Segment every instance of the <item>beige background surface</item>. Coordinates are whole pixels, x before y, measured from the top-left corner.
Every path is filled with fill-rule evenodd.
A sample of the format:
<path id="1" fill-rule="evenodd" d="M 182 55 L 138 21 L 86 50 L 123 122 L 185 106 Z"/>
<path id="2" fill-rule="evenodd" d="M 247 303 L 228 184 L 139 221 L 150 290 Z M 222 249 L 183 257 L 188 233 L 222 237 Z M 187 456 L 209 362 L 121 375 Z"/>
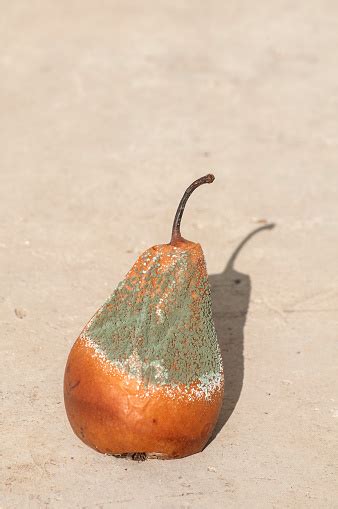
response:
<path id="1" fill-rule="evenodd" d="M 338 508 L 336 482 L 338 404 L 337 399 L 338 119 L 338 5 L 336 1 L 135 1 L 1 1 L 0 97 L 0 256 L 1 270 L 0 303 L 2 379 L 2 468 L 1 508 L 109 508 L 113 507 L 200 508 Z M 181 226 L 185 237 L 202 242 L 214 290 L 215 319 L 226 362 L 227 389 L 222 428 L 214 441 L 201 454 L 178 461 L 136 463 L 99 455 L 82 444 L 70 430 L 63 407 L 62 382 L 67 353 L 84 324 L 121 279 L 141 251 L 152 245 L 168 241 L 173 215 L 185 186 L 211 169 L 216 173 L 215 184 L 197 190 L 189 203 Z M 242 248 L 233 266 L 223 271 L 237 245 L 258 226 L 260 218 L 276 223 L 274 230 L 257 232 Z"/>

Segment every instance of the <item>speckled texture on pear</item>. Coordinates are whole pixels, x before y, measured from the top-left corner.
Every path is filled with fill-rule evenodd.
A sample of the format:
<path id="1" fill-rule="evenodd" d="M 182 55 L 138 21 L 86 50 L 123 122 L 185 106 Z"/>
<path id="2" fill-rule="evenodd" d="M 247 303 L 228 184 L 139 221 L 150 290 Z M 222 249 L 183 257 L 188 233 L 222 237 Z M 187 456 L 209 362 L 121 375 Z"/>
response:
<path id="1" fill-rule="evenodd" d="M 188 385 L 198 380 L 206 392 L 220 380 L 222 369 L 220 354 L 211 312 L 210 290 L 203 253 L 199 244 L 191 244 L 186 248 L 161 245 L 149 249 L 140 256 L 131 270 L 84 330 L 83 334 L 98 346 L 100 350 L 113 364 L 129 374 L 147 384 L 162 385 L 169 384 L 174 385 L 182 383 Z"/>

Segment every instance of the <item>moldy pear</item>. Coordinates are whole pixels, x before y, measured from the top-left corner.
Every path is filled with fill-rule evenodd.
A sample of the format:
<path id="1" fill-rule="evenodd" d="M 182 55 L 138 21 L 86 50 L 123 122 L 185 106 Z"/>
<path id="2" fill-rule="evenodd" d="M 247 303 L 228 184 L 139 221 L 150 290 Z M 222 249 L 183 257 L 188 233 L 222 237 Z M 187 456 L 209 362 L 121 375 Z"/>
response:
<path id="1" fill-rule="evenodd" d="M 185 205 L 192 192 L 201 184 L 213 182 L 214 176 L 209 174 L 193 182 L 185 192 L 176 213 L 170 243 L 151 247 L 143 253 L 110 297 L 87 324 L 71 349 L 65 371 L 64 384 L 64 397 L 67 414 L 73 430 L 83 442 L 102 453 L 135 458 L 179 458 L 201 451 L 210 437 L 218 417 L 223 397 L 223 367 L 211 311 L 210 290 L 204 257 L 200 244 L 185 240 L 180 233 L 180 224 Z"/>

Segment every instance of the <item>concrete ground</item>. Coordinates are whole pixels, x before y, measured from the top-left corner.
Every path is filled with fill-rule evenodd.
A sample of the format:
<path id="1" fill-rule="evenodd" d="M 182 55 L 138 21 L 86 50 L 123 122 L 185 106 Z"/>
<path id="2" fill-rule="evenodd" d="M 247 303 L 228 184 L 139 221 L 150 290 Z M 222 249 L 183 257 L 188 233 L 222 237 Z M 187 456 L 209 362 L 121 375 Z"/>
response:
<path id="1" fill-rule="evenodd" d="M 338 250 L 338 29 L 338 4 L 334 0 L 191 1 L 98 1 L 1 1 L 0 157 L 0 308 L 2 373 L 1 508 L 331 508 L 338 507 L 336 480 L 338 404 L 337 400 Z M 212 169 L 216 176 L 215 183 L 197 190 L 188 205 L 181 227 L 185 238 L 202 242 L 213 288 L 214 316 L 226 367 L 226 398 L 216 437 L 202 453 L 180 460 L 135 462 L 99 455 L 79 441 L 70 429 L 63 406 L 63 372 L 69 349 L 84 325 L 146 247 L 169 241 L 172 218 L 181 195 L 188 183 Z M 262 228 L 236 249 L 249 233 L 271 222 L 277 223 L 274 229 Z"/>

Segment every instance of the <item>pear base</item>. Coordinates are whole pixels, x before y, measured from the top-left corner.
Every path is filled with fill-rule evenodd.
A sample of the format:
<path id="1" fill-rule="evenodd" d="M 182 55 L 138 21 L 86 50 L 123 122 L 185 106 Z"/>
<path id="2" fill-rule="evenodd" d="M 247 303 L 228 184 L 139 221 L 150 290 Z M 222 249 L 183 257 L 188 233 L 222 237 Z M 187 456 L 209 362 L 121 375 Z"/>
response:
<path id="1" fill-rule="evenodd" d="M 160 387 L 154 392 L 149 392 L 149 388 L 119 371 L 107 360 L 97 355 L 94 348 L 80 337 L 75 343 L 69 355 L 64 377 L 64 400 L 69 421 L 76 435 L 85 443 L 99 452 L 115 456 L 131 458 L 139 461 L 143 459 L 170 459 L 181 458 L 202 451 L 209 439 L 216 423 L 223 399 L 223 384 L 208 397 L 195 397 L 193 392 L 182 395 L 182 388 L 173 389 L 169 397 L 164 388 Z"/>
<path id="2" fill-rule="evenodd" d="M 164 460 L 171 459 L 171 458 L 167 456 L 160 453 L 152 453 L 138 452 L 134 452 L 136 453 L 115 454 L 111 455 L 117 458 L 121 458 L 129 460 L 141 462 L 145 461 L 149 459 L 157 459 Z"/>

